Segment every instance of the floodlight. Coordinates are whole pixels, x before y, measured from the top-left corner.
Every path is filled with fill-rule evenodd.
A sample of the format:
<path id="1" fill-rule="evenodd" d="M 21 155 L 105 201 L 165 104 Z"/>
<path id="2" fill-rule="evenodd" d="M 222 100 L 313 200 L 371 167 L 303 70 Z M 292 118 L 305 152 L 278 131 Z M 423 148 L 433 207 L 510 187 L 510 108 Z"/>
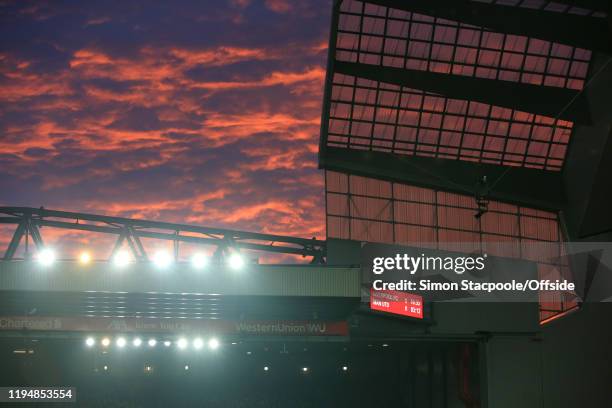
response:
<path id="1" fill-rule="evenodd" d="M 46 248 L 41 250 L 38 254 L 37 258 L 39 263 L 44 266 L 48 266 L 52 265 L 55 261 L 56 257 L 55 252 L 49 248 Z"/>
<path id="2" fill-rule="evenodd" d="M 165 343 L 163 343 L 165 347 L 169 347 L 171 346 L 171 342 L 167 340 L 165 341 L 163 342 Z"/>
<path id="3" fill-rule="evenodd" d="M 116 340 L 116 344 L 119 348 L 123 348 L 126 344 L 127 343 L 125 338 L 124 337 L 120 337 Z"/>
<path id="4" fill-rule="evenodd" d="M 91 262 L 91 255 L 87 252 L 82 252 L 79 256 L 79 262 L 82 264 L 87 264 Z"/>
<path id="5" fill-rule="evenodd" d="M 205 255 L 201 253 L 197 253 L 192 256 L 191 260 L 192 266 L 195 269 L 204 269 L 209 263 L 209 258 Z"/>
<path id="6" fill-rule="evenodd" d="M 303 373 L 307 373 L 309 370 L 309 368 L 307 367 L 302 367 L 302 371 Z"/>
<path id="7" fill-rule="evenodd" d="M 127 266 L 130 262 L 130 256 L 128 252 L 124 250 L 121 250 L 116 253 L 113 258 L 113 262 L 115 266 L 119 267 L 123 267 Z"/>
<path id="8" fill-rule="evenodd" d="M 185 338 L 181 338 L 177 341 L 177 345 L 179 349 L 185 349 L 187 346 L 187 340 Z"/>
<path id="9" fill-rule="evenodd" d="M 264 371 L 267 371 L 265 372 L 269 371 L 269 367 L 268 366 L 264 366 Z"/>
<path id="10" fill-rule="evenodd" d="M 108 370 L 108 366 L 106 365 L 104 365 L 103 368 L 104 371 L 107 371 Z"/>
<path id="11" fill-rule="evenodd" d="M 103 347 L 108 347 L 110 344 L 110 339 L 107 337 L 106 337 L 101 340 L 101 343 Z"/>
<path id="12" fill-rule="evenodd" d="M 155 266 L 161 269 L 167 268 L 172 262 L 172 257 L 165 251 L 159 251 L 155 253 L 153 258 L 153 262 Z"/>
<path id="13" fill-rule="evenodd" d="M 204 343 L 202 339 L 200 338 L 196 338 L 193 342 L 193 347 L 197 350 L 199 350 L 203 348 Z"/>
<path id="14" fill-rule="evenodd" d="M 342 366 L 342 371 L 346 372 L 347 370 L 348 372 L 348 366 Z"/>
<path id="15" fill-rule="evenodd" d="M 189 370 L 190 366 L 189 368 L 189 365 L 185 365 L 184 368 L 185 371 Z"/>
<path id="16" fill-rule="evenodd" d="M 152 338 L 148 340 L 148 345 L 151 347 L 155 347 L 157 343 L 157 340 L 153 338 Z"/>
<path id="17" fill-rule="evenodd" d="M 209 349 L 214 350 L 218 349 L 220 345 L 219 340 L 215 338 L 211 338 L 208 342 L 208 345 Z"/>
<path id="18" fill-rule="evenodd" d="M 88 347 L 93 347 L 95 343 L 95 339 L 92 337 L 88 337 L 85 342 Z"/>
<path id="19" fill-rule="evenodd" d="M 142 343 L 142 340 L 140 338 L 137 338 L 133 339 L 133 346 L 138 347 L 140 347 Z"/>
<path id="20" fill-rule="evenodd" d="M 242 255 L 238 253 L 232 253 L 229 258 L 228 263 L 231 268 L 235 270 L 239 270 L 243 268 L 245 263 L 244 259 Z"/>

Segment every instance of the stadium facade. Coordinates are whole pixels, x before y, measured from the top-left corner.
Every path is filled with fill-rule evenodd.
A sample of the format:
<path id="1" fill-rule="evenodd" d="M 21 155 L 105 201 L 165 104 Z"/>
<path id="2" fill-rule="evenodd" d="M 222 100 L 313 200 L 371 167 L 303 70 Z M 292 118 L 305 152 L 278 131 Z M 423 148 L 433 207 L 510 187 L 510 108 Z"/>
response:
<path id="1" fill-rule="evenodd" d="M 325 172 L 327 244 L 329 264 L 347 264 L 361 258 L 363 243 L 486 254 L 529 262 L 535 266 L 535 277 L 553 282 L 581 268 L 563 257 L 576 242 L 609 242 L 612 238 L 612 183 L 612 139 L 609 132 L 612 121 L 612 41 L 609 3 L 599 1 L 444 1 L 346 0 L 334 1 L 321 127 L 319 165 Z M 611 314 L 607 304 L 587 304 L 567 291 L 540 291 L 537 310 L 503 311 L 501 306 L 481 305 L 467 314 L 440 310 L 445 306 L 435 304 L 434 328 L 448 318 L 457 322 L 457 332 L 485 331 L 490 337 L 479 344 L 481 406 L 609 406 L 610 398 L 599 378 L 611 373 L 594 358 L 581 357 L 587 348 L 611 356 L 601 337 L 610 338 L 610 329 L 601 329 L 602 318 Z M 588 384 L 569 373 L 581 371 L 594 380 Z M 540 324 L 535 328 L 526 324 L 537 312 Z"/>

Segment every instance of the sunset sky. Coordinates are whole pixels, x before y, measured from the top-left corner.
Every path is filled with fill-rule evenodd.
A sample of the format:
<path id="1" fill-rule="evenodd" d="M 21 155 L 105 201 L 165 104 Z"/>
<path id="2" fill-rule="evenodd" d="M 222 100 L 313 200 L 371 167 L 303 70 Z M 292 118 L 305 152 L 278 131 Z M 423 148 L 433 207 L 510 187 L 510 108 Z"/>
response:
<path id="1" fill-rule="evenodd" d="M 90 2 L 0 2 L 0 205 L 31 206 L 161 220 L 310 237 L 325 238 L 323 176 L 316 163 L 331 2 L 327 1 L 243 0 L 170 2 L 119 1 L 101 4 Z"/>

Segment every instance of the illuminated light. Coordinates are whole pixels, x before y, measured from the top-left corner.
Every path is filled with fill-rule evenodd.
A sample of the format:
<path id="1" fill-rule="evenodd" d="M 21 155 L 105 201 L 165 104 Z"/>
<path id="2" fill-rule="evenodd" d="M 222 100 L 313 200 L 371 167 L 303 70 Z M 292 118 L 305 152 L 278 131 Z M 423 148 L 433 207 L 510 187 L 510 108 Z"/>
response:
<path id="1" fill-rule="evenodd" d="M 127 342 L 125 338 L 121 337 L 117 339 L 116 342 L 117 347 L 121 348 L 125 347 L 125 346 Z"/>
<path id="2" fill-rule="evenodd" d="M 193 342 L 193 347 L 197 350 L 199 350 L 203 348 L 204 344 L 203 340 L 200 338 L 196 338 Z"/>
<path id="3" fill-rule="evenodd" d="M 153 338 L 152 338 L 148 340 L 148 345 L 151 347 L 155 347 L 157 343 L 157 340 Z"/>
<path id="4" fill-rule="evenodd" d="M 37 256 L 37 259 L 40 264 L 44 266 L 49 266 L 53 264 L 55 262 L 56 256 L 53 250 L 49 249 L 50 248 L 45 248 L 40 251 Z"/>
<path id="5" fill-rule="evenodd" d="M 130 262 L 130 256 L 128 252 L 123 250 L 121 250 L 116 253 L 113 258 L 113 264 L 118 267 L 122 268 L 127 266 Z"/>
<path id="6" fill-rule="evenodd" d="M 169 267 L 172 262 L 172 258 L 168 252 L 164 251 L 159 251 L 154 254 L 153 261 L 153 262 L 157 268 L 164 269 L 168 267 Z"/>
<path id="7" fill-rule="evenodd" d="M 385 343 L 381 345 L 383 346 L 381 347 L 388 347 L 389 345 Z"/>
<path id="8" fill-rule="evenodd" d="M 251 351 L 247 351 L 246 353 L 247 355 L 251 355 L 253 353 Z"/>
<path id="9" fill-rule="evenodd" d="M 184 368 L 185 371 L 188 371 L 190 367 L 188 366 L 190 365 L 185 365 Z"/>
<path id="10" fill-rule="evenodd" d="M 88 337 L 85 342 L 88 347 L 93 347 L 95 343 L 95 339 L 92 337 Z"/>
<path id="11" fill-rule="evenodd" d="M 264 366 L 264 371 L 267 371 L 265 372 L 269 371 L 269 367 L 268 366 Z"/>
<path id="12" fill-rule="evenodd" d="M 104 365 L 103 368 L 104 371 L 107 371 L 108 370 L 108 366 L 106 365 Z"/>
<path id="13" fill-rule="evenodd" d="M 347 370 L 348 372 L 348 366 L 342 366 L 342 371 L 346 372 Z"/>
<path id="14" fill-rule="evenodd" d="M 185 338 L 181 338 L 177 341 L 177 345 L 179 349 L 185 349 L 187 346 L 187 340 Z"/>
<path id="15" fill-rule="evenodd" d="M 235 270 L 239 270 L 243 268 L 245 263 L 243 256 L 238 253 L 234 253 L 228 258 L 228 263 L 231 268 Z"/>
<path id="16" fill-rule="evenodd" d="M 144 369 L 145 373 L 151 373 L 153 370 L 152 366 L 150 365 L 145 365 Z"/>
<path id="17" fill-rule="evenodd" d="M 167 340 L 165 341 L 163 342 L 165 343 L 163 343 L 165 347 L 169 347 L 171 346 L 171 342 Z"/>
<path id="18" fill-rule="evenodd" d="M 211 338 L 208 342 L 208 345 L 209 349 L 214 350 L 218 349 L 220 345 L 219 340 L 215 338 Z"/>
<path id="19" fill-rule="evenodd" d="M 108 347 L 110 344 L 110 339 L 106 337 L 101 340 L 101 343 L 103 347 Z"/>
<path id="20" fill-rule="evenodd" d="M 309 369 L 308 367 L 302 367 L 302 372 L 304 373 L 308 373 Z"/>
<path id="21" fill-rule="evenodd" d="M 204 269 L 209 263 L 209 258 L 205 255 L 201 253 L 197 253 L 192 256 L 191 261 L 192 267 L 195 269 Z"/>
<path id="22" fill-rule="evenodd" d="M 79 256 L 79 262 L 82 264 L 89 264 L 91 261 L 91 255 L 87 252 L 82 252 Z"/>
<path id="23" fill-rule="evenodd" d="M 142 340 L 139 338 L 135 338 L 133 341 L 133 346 L 138 347 L 140 347 L 142 343 Z"/>

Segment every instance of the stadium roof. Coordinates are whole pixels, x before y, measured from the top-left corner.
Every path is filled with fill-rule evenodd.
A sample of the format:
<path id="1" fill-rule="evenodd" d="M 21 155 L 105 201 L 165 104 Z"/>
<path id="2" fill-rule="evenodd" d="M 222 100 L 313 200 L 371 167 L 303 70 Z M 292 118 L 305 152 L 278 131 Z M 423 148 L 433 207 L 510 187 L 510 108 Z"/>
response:
<path id="1" fill-rule="evenodd" d="M 349 0 L 341 2 L 334 20 L 333 69 L 330 73 L 328 109 L 329 120 L 325 145 L 382 151 L 400 154 L 453 159 L 552 170 L 561 170 L 572 128 L 572 121 L 559 119 L 589 120 L 580 105 L 568 110 L 562 108 L 583 88 L 592 51 L 580 47 L 504 32 L 438 17 L 436 5 L 444 2 L 431 2 L 431 15 L 422 14 L 421 2 L 377 1 L 370 3 Z M 485 85 L 492 89 L 473 92 L 472 85 Z M 514 93 L 529 93 L 531 101 L 515 97 Z M 546 105 L 540 106 L 542 97 L 546 99 Z M 482 80 L 470 83 L 466 78 Z M 494 90 L 498 96 L 489 95 Z"/>
<path id="2" fill-rule="evenodd" d="M 551 2 L 534 0 L 472 1 L 373 0 L 369 1 L 344 0 L 335 2 L 332 25 L 321 131 L 320 166 L 328 169 L 468 194 L 483 174 L 499 183 L 490 197 L 543 209 L 559 210 L 564 202 L 561 176 L 576 126 L 593 126 L 592 110 L 583 91 L 593 73 L 592 59 L 599 53 L 609 53 L 612 49 L 607 20 L 607 3 L 595 0 L 577 5 L 570 1 Z"/>
<path id="3" fill-rule="evenodd" d="M 611 5 L 606 1 L 480 0 L 344 0 L 334 2 L 321 127 L 319 165 L 326 170 L 326 216 L 328 238 L 400 244 L 415 244 L 443 248 L 447 243 L 462 242 L 480 251 L 492 242 L 511 242 L 528 247 L 534 242 L 550 244 L 551 248 L 561 248 L 564 240 L 584 239 L 612 233 L 612 214 L 606 207 L 612 200 L 609 175 L 612 170 L 612 141 L 609 137 L 612 107 L 609 90 L 612 85 L 612 37 L 608 19 Z M 575 305 L 558 294 L 540 300 L 543 320 Z M 565 265 L 549 265 L 537 258 L 539 275 L 550 277 Z"/>

